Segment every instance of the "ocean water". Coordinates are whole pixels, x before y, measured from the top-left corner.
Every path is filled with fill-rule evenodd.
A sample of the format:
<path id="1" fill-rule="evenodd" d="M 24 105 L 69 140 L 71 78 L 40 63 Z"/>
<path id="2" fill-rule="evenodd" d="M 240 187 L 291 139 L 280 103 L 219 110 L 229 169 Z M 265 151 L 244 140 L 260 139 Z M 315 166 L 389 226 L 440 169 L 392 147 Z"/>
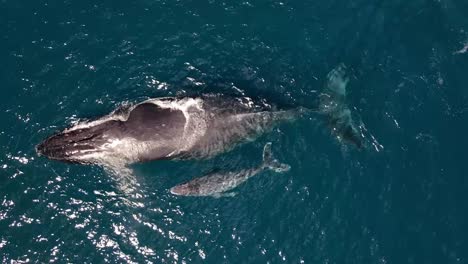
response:
<path id="1" fill-rule="evenodd" d="M 111 1 L 46 1 L 0 0 L 0 260 L 5 263 L 344 263 L 468 263 L 468 186 L 466 160 L 468 121 L 468 2 L 463 0 L 323 1 L 173 1 L 161 0 Z M 129 205 L 113 177 L 101 167 L 65 164 L 36 156 L 35 145 L 48 136 L 78 120 L 102 116 L 122 104 L 162 96 L 194 96 L 206 93 L 216 93 L 259 98 L 276 105 L 316 106 L 328 72 L 341 63 L 347 65 L 350 78 L 347 100 L 355 119 L 364 131 L 367 147 L 361 150 L 339 143 L 331 134 L 324 120 L 318 115 L 282 125 L 254 141 L 211 159 L 196 161 L 157 161 L 131 166 L 140 185 L 137 204 Z M 263 145 L 271 140 L 275 157 L 291 166 L 291 170 L 283 174 L 264 172 L 240 186 L 234 198 L 198 198 L 176 197 L 167 192 L 169 188 L 216 168 L 234 170 L 254 166 L 260 162 Z"/>

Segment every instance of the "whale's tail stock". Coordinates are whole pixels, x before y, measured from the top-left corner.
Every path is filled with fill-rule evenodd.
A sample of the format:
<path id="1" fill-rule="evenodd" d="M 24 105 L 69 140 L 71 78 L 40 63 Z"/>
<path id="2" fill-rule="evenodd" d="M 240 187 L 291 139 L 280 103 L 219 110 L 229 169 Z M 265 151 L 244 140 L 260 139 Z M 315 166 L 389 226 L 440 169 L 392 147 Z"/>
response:
<path id="1" fill-rule="evenodd" d="M 358 130 L 352 117 L 351 111 L 348 106 L 346 100 L 346 95 L 347 91 L 346 88 L 349 81 L 346 71 L 346 66 L 342 63 L 328 73 L 325 87 L 320 95 L 319 112 L 326 116 L 328 124 L 332 132 L 340 142 L 344 141 L 353 145 L 360 149 L 364 147 L 364 139 Z"/>

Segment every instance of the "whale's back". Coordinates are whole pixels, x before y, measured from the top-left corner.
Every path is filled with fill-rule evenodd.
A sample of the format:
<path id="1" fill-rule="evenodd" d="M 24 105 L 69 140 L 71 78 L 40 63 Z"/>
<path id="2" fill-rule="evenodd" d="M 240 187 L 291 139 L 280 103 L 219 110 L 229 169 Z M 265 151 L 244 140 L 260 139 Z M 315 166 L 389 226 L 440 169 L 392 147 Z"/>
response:
<path id="1" fill-rule="evenodd" d="M 183 132 L 186 120 L 184 114 L 179 110 L 168 108 L 162 108 L 159 106 L 152 103 L 142 103 L 144 104 L 137 105 L 130 113 L 127 120 L 124 123 L 124 131 L 125 135 L 141 141 L 158 140 L 166 140 L 181 136 Z"/>

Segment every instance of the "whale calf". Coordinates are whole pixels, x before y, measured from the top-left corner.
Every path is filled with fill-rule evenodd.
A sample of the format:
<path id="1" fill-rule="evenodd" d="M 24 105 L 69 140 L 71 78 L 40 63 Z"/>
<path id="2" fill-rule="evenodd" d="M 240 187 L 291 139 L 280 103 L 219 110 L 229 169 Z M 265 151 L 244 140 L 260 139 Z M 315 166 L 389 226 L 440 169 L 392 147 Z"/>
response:
<path id="1" fill-rule="evenodd" d="M 237 171 L 233 171 L 221 173 L 214 173 L 198 178 L 192 180 L 186 183 L 174 186 L 170 190 L 171 194 L 182 196 L 211 196 L 216 198 L 225 196 L 226 197 L 236 195 L 232 192 L 228 192 L 246 181 L 252 177 L 267 169 L 272 170 L 278 173 L 281 173 L 289 170 L 291 166 L 279 162 L 273 158 L 271 150 L 271 141 L 264 146 L 263 155 L 263 161 L 258 167 Z"/>

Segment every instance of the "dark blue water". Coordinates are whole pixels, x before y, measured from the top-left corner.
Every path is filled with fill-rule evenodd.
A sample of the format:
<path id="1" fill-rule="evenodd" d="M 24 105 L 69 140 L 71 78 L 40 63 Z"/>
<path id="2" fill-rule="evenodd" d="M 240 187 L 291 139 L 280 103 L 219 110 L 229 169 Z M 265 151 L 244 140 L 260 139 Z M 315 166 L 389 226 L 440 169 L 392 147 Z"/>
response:
<path id="1" fill-rule="evenodd" d="M 2 262 L 149 263 L 468 263 L 468 173 L 466 158 L 468 125 L 468 2 L 461 0 L 372 1 L 368 0 L 338 1 L 86 1 L 24 1 L 2 0 L 0 5 L 0 254 Z M 259 98 L 279 105 L 316 106 L 328 72 L 342 62 L 346 64 L 351 78 L 348 88 L 348 102 L 357 121 L 365 131 L 368 147 L 360 151 L 340 143 L 332 136 L 323 119 L 314 117 L 284 124 L 253 142 L 209 160 L 197 161 L 159 161 L 132 166 L 142 193 L 137 207 L 124 202 L 113 176 L 99 167 L 57 163 L 36 155 L 34 148 L 42 139 L 79 119 L 96 117 L 108 113 L 120 104 L 161 96 L 192 96 L 212 92 Z M 293 168 L 286 174 L 262 173 L 238 188 L 236 198 L 175 198 L 166 190 L 216 167 L 232 170 L 254 166 L 260 162 L 262 147 L 268 141 L 273 142 L 273 155 Z"/>

